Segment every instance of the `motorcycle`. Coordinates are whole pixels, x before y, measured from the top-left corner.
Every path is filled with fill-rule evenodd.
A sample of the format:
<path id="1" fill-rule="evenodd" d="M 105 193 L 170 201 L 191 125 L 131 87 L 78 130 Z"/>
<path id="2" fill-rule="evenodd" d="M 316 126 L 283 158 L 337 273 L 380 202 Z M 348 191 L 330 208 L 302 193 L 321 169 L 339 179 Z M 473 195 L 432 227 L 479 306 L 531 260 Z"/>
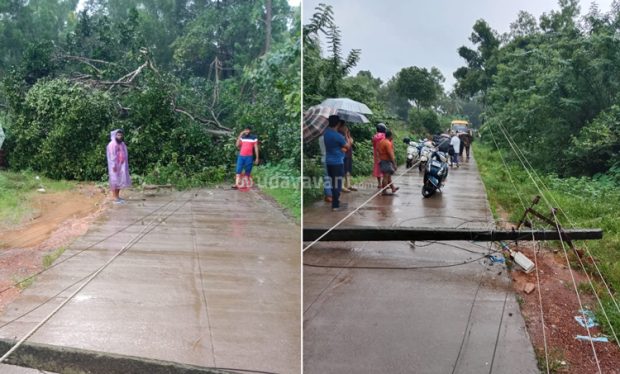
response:
<path id="1" fill-rule="evenodd" d="M 418 143 L 418 148 L 420 157 L 420 161 L 418 165 L 419 171 L 421 172 L 425 169 L 430 158 L 434 151 L 432 142 L 426 139 L 422 139 L 420 143 Z"/>
<path id="2" fill-rule="evenodd" d="M 419 155 L 418 143 L 410 140 L 409 138 L 404 138 L 404 142 L 407 146 L 407 156 L 406 167 L 407 169 L 411 168 L 416 160 L 418 159 Z"/>
<path id="3" fill-rule="evenodd" d="M 441 189 L 448 175 L 448 156 L 444 152 L 436 151 L 431 154 L 431 156 L 426 166 L 423 179 L 422 194 L 424 198 L 431 197 L 436 191 Z"/>

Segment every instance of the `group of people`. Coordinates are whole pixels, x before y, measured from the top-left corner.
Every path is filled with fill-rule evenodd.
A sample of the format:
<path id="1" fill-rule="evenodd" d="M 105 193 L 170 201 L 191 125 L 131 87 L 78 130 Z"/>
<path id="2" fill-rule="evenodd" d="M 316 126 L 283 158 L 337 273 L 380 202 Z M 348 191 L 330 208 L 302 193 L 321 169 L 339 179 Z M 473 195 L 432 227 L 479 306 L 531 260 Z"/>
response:
<path id="1" fill-rule="evenodd" d="M 115 129 L 110 134 L 110 141 L 107 146 L 106 152 L 108 167 L 109 183 L 114 204 L 121 205 L 127 203 L 120 196 L 120 190 L 131 187 L 132 184 L 129 170 L 128 155 L 127 147 L 124 141 L 124 131 L 121 129 Z M 251 174 L 253 165 L 259 163 L 259 146 L 258 137 L 252 133 L 252 127 L 246 126 L 236 139 L 236 146 L 239 150 L 236 166 L 236 171 L 234 189 L 241 187 L 250 187 L 252 184 Z"/>
<path id="2" fill-rule="evenodd" d="M 454 131 L 450 131 L 449 134 L 444 134 L 438 133 L 433 138 L 433 142 L 437 145 L 437 149 L 442 152 L 447 153 L 450 157 L 450 166 L 459 168 L 459 163 L 463 156 L 464 150 L 466 153 L 466 159 L 469 160 L 470 154 L 470 149 L 472 138 L 470 134 L 464 133 L 458 133 Z"/>
<path id="3" fill-rule="evenodd" d="M 346 122 L 337 115 L 333 115 L 328 118 L 328 126 L 324 133 L 318 138 L 322 156 L 324 191 L 325 201 L 331 203 L 332 211 L 338 211 L 346 208 L 347 204 L 340 202 L 340 196 L 342 192 L 347 193 L 358 190 L 351 184 L 351 178 L 353 166 L 353 145 L 354 141 Z M 373 176 L 377 178 L 378 188 L 383 190 L 382 194 L 387 195 L 394 194 L 399 188 L 393 185 L 392 176 L 397 169 L 397 165 L 393 145 L 393 135 L 384 124 L 378 124 L 377 132 L 372 138 L 374 162 Z"/>

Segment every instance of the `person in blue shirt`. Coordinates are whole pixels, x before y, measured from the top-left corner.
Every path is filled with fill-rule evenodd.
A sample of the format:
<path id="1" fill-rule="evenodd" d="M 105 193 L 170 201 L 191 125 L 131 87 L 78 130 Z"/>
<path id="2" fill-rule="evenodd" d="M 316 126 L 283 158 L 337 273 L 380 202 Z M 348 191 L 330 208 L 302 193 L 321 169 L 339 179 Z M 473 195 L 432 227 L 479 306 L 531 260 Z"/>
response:
<path id="1" fill-rule="evenodd" d="M 338 211 L 346 207 L 346 204 L 340 204 L 339 198 L 341 193 L 344 174 L 344 161 L 345 153 L 350 145 L 342 134 L 338 131 L 341 125 L 340 117 L 336 115 L 331 115 L 328 120 L 330 124 L 323 135 L 326 153 L 325 160 L 327 170 L 331 184 L 332 192 L 332 211 Z"/>

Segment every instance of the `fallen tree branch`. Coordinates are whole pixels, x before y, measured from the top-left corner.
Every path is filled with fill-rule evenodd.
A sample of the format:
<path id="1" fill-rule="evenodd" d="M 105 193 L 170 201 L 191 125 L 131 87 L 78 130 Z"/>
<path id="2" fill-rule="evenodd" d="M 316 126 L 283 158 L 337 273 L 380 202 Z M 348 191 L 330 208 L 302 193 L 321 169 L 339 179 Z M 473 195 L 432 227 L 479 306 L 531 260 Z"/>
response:
<path id="1" fill-rule="evenodd" d="M 66 55 L 59 56 L 59 58 L 74 60 L 76 60 L 86 62 L 93 62 L 111 65 L 117 66 L 117 64 L 116 63 L 103 60 L 89 58 L 81 56 Z"/>
<path id="2" fill-rule="evenodd" d="M 115 86 L 127 87 L 129 88 L 134 87 L 134 79 L 146 68 L 152 70 L 157 76 L 162 77 L 152 60 L 148 56 L 148 49 L 141 50 L 147 60 L 136 69 L 128 73 L 114 81 L 107 81 L 99 80 L 88 74 L 80 74 L 70 80 L 90 85 L 94 87 L 101 86 L 109 86 L 105 92 L 110 92 Z M 205 131 L 217 135 L 231 135 L 232 129 L 222 125 L 218 118 L 219 114 L 216 114 L 212 106 L 207 110 L 213 119 L 210 119 L 197 115 L 191 113 L 187 110 L 176 105 L 175 95 L 171 95 L 170 98 L 173 111 L 185 115 L 193 121 L 216 127 L 216 129 L 205 128 Z M 84 58 L 77 56 L 62 56 L 63 58 L 74 59 L 85 63 L 91 66 L 100 73 L 100 70 L 93 66 L 89 61 L 104 63 L 107 61 Z M 126 115 L 130 110 L 130 108 L 126 108 L 116 101 L 117 108 L 122 115 Z M 215 106 L 218 98 L 218 93 L 215 89 L 212 105 Z M 219 76 L 215 79 L 219 81 Z"/>
<path id="3" fill-rule="evenodd" d="M 175 106 L 173 109 L 175 112 L 183 114 L 189 117 L 193 121 L 199 122 L 205 124 L 214 125 L 221 130 L 212 130 L 224 134 L 232 134 L 232 129 L 221 125 L 218 121 L 210 120 L 199 116 L 193 115 L 185 110 L 186 109 L 180 108 Z"/>
<path id="4" fill-rule="evenodd" d="M 87 58 L 87 57 L 68 55 L 61 55 L 63 56 L 58 56 L 56 59 L 72 60 L 80 62 L 89 66 L 95 70 L 98 74 L 102 74 L 103 72 L 101 69 L 94 65 L 94 63 L 98 63 L 103 64 L 112 65 L 116 66 L 117 64 L 103 60 Z"/>
<path id="5" fill-rule="evenodd" d="M 111 90 L 117 85 L 127 85 L 132 83 L 133 81 L 140 73 L 145 67 L 149 66 L 149 60 L 147 60 L 144 64 L 140 65 L 137 69 L 127 74 L 111 84 L 107 91 L 109 92 Z"/>

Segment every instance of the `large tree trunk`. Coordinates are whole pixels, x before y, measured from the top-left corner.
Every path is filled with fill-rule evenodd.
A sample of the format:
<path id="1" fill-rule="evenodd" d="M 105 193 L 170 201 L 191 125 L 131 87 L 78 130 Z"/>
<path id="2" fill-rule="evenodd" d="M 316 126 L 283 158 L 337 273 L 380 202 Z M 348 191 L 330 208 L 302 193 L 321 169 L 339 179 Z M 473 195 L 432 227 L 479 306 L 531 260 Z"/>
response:
<path id="1" fill-rule="evenodd" d="M 265 0 L 266 13 L 265 20 L 265 25 L 266 29 L 265 36 L 265 49 L 264 53 L 268 53 L 270 49 L 271 42 L 272 36 L 272 0 Z"/>

